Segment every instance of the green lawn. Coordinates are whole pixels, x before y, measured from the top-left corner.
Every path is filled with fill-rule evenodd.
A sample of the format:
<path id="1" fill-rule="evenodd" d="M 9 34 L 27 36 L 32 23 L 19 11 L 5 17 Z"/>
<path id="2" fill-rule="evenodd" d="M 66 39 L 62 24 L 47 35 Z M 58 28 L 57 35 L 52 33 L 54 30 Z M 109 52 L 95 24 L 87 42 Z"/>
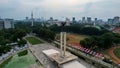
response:
<path id="1" fill-rule="evenodd" d="M 34 37 L 27 37 L 26 39 L 33 45 L 43 43 L 42 41 Z"/>
<path id="2" fill-rule="evenodd" d="M 19 57 L 17 54 L 12 57 L 12 59 L 7 63 L 9 64 L 7 64 L 2 68 L 23 68 L 29 65 L 37 63 L 35 61 L 35 60 L 34 56 L 29 52 L 27 55 Z"/>
<path id="3" fill-rule="evenodd" d="M 113 51 L 115 55 L 119 58 L 120 58 L 120 48 L 117 48 Z"/>
<path id="4" fill-rule="evenodd" d="M 5 65 L 8 64 L 9 60 L 10 62 L 12 58 L 12 56 L 10 57 L 1 64 L 0 63 L 0 68 L 4 68 Z"/>

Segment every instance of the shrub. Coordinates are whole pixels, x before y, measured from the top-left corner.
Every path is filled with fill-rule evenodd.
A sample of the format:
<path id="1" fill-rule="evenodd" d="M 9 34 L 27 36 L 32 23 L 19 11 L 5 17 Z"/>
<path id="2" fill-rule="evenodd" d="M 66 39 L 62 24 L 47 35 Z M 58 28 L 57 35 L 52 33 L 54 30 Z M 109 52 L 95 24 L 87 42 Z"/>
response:
<path id="1" fill-rule="evenodd" d="M 12 59 L 12 56 L 10 57 L 2 63 L 0 64 L 0 68 L 4 68 L 5 65 L 9 63 L 8 62 Z"/>
<path id="2" fill-rule="evenodd" d="M 19 58 L 21 56 L 23 56 L 28 54 L 28 51 L 26 50 L 23 51 L 18 53 Z"/>
<path id="3" fill-rule="evenodd" d="M 115 55 L 119 58 L 120 58 L 120 48 L 117 48 L 113 51 Z"/>

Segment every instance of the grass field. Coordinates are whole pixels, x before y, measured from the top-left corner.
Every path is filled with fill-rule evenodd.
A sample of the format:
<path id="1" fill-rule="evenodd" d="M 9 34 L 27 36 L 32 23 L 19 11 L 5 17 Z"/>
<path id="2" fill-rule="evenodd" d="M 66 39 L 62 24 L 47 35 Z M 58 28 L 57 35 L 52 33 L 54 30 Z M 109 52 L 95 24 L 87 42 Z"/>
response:
<path id="1" fill-rule="evenodd" d="M 84 40 L 83 39 L 88 37 L 88 36 L 76 34 L 67 33 L 67 43 L 70 44 L 79 44 L 80 40 Z M 56 40 L 57 38 L 59 41 L 60 37 L 60 34 L 57 34 L 56 36 Z"/>
<path id="2" fill-rule="evenodd" d="M 83 35 L 73 34 L 67 34 L 67 39 L 68 37 L 67 43 L 72 43 L 79 44 L 80 40 L 82 40 L 88 36 Z"/>
<path id="3" fill-rule="evenodd" d="M 34 56 L 29 52 L 27 55 L 19 57 L 18 56 L 17 54 L 12 57 L 12 59 L 7 63 L 9 64 L 6 64 L 4 68 L 23 68 L 29 65 L 37 63 L 35 61 L 35 60 Z"/>
<path id="4" fill-rule="evenodd" d="M 26 39 L 33 45 L 43 43 L 42 41 L 34 37 L 27 37 Z"/>
<path id="5" fill-rule="evenodd" d="M 113 49 L 115 50 L 113 51 L 116 56 L 120 59 L 120 48 L 115 48 L 117 49 Z"/>
<path id="6" fill-rule="evenodd" d="M 12 56 L 10 57 L 1 64 L 0 63 L 0 68 L 4 68 L 5 65 L 9 63 L 8 62 L 12 59 Z"/>

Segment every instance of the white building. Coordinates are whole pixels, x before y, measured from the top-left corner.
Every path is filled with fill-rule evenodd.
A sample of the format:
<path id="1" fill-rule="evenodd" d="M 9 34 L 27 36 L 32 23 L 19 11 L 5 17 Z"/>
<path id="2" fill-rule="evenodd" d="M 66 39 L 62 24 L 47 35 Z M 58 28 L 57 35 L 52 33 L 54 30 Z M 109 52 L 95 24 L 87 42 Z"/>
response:
<path id="1" fill-rule="evenodd" d="M 0 29 L 3 29 L 4 27 L 4 21 L 2 20 L 0 20 Z"/>
<path id="2" fill-rule="evenodd" d="M 4 29 L 14 28 L 14 20 L 12 19 L 1 19 L 0 22 L 0 29 L 6 28 Z"/>

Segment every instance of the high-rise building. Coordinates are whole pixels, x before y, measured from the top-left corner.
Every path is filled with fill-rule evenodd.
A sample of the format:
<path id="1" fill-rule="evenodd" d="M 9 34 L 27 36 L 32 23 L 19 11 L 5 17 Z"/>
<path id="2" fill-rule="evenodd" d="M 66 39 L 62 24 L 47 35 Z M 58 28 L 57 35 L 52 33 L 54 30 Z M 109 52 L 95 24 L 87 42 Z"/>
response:
<path id="1" fill-rule="evenodd" d="M 8 29 L 9 28 L 14 28 L 14 20 L 12 19 L 5 19 L 4 22 L 4 28 Z"/>
<path id="2" fill-rule="evenodd" d="M 69 26 L 71 22 L 69 18 L 65 18 L 67 19 L 65 21 L 67 26 Z"/>
<path id="3" fill-rule="evenodd" d="M 76 23 L 75 17 L 72 18 L 72 23 Z"/>
<path id="4" fill-rule="evenodd" d="M 33 12 L 31 12 L 31 26 L 34 26 L 34 21 L 33 16 Z"/>
<path id="5" fill-rule="evenodd" d="M 4 27 L 4 22 L 1 18 L 0 23 L 0 29 L 3 29 Z"/>
<path id="6" fill-rule="evenodd" d="M 91 17 L 87 17 L 87 23 L 92 23 Z"/>
<path id="7" fill-rule="evenodd" d="M 50 21 L 53 21 L 53 17 L 50 17 Z"/>
<path id="8" fill-rule="evenodd" d="M 0 29 L 6 28 L 4 29 L 13 28 L 14 28 L 14 20 L 12 19 L 1 19 L 0 22 Z"/>
<path id="9" fill-rule="evenodd" d="M 113 23 L 115 24 L 120 22 L 120 17 L 116 16 L 115 18 L 114 16 Z"/>
<path id="10" fill-rule="evenodd" d="M 98 19 L 100 20 L 97 20 L 97 23 L 100 25 L 104 24 L 104 21 L 102 19 Z"/>
<path id="11" fill-rule="evenodd" d="M 97 20 L 97 18 L 95 18 L 94 21 L 93 26 L 96 26 Z"/>
<path id="12" fill-rule="evenodd" d="M 95 18 L 95 22 L 97 23 L 97 18 Z"/>
<path id="13" fill-rule="evenodd" d="M 82 23 L 86 23 L 85 17 L 82 17 Z"/>
<path id="14" fill-rule="evenodd" d="M 25 17 L 25 20 L 29 20 L 29 17 Z"/>
<path id="15" fill-rule="evenodd" d="M 107 24 L 113 24 L 113 19 L 111 19 L 109 18 L 107 22 L 109 23 Z"/>

